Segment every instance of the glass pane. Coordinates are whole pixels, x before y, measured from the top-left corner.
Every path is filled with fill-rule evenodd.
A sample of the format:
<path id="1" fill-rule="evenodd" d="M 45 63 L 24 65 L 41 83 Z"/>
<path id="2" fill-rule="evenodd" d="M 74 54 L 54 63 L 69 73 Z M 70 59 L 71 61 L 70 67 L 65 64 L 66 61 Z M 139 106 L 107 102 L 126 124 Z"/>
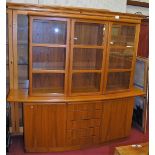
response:
<path id="1" fill-rule="evenodd" d="M 110 49 L 109 58 L 109 68 L 112 69 L 130 69 L 132 65 L 133 51 L 133 49 L 129 48 L 122 49 L 112 48 Z"/>
<path id="2" fill-rule="evenodd" d="M 75 48 L 74 50 L 73 59 L 73 69 L 76 69 L 74 70 L 79 69 L 79 70 L 86 69 L 96 69 L 100 70 L 102 67 L 102 56 L 103 50 L 101 49 L 79 49 Z"/>
<path id="3" fill-rule="evenodd" d="M 29 87 L 28 72 L 28 65 L 18 65 L 18 75 L 19 73 L 18 78 L 19 81 L 18 82 L 18 87 L 21 89 L 28 89 Z"/>
<path id="4" fill-rule="evenodd" d="M 18 15 L 17 18 L 17 35 L 18 41 L 17 39 L 18 44 L 23 44 L 23 43 L 27 44 L 28 42 L 28 16 L 24 15 Z"/>
<path id="5" fill-rule="evenodd" d="M 104 35 L 105 25 L 101 24 L 94 23 L 90 23 L 76 22 L 75 25 L 74 43 L 74 44 L 91 45 L 103 45 L 104 41 Z"/>
<path id="6" fill-rule="evenodd" d="M 67 30 L 67 23 L 66 21 L 62 21 L 46 20 L 37 19 L 33 20 L 32 37 L 33 43 L 41 43 L 58 44 L 66 44 Z"/>
<path id="7" fill-rule="evenodd" d="M 33 74 L 32 81 L 32 92 L 35 93 L 64 93 L 64 74 L 61 74 L 58 73 L 54 74 Z"/>
<path id="8" fill-rule="evenodd" d="M 18 15 L 17 18 L 17 48 L 18 64 L 18 87 L 21 89 L 28 89 L 29 85 L 28 74 L 28 60 L 29 62 L 28 57 L 28 16 L 24 15 Z"/>
<path id="9" fill-rule="evenodd" d="M 32 56 L 33 69 L 39 69 L 56 70 L 64 70 L 65 68 L 66 49 L 64 48 L 55 48 L 39 47 L 33 47 Z"/>
<path id="10" fill-rule="evenodd" d="M 123 25 L 114 24 L 112 27 L 112 31 L 111 34 L 112 32 L 111 39 L 111 45 L 117 45 L 130 46 L 134 46 L 135 32 L 135 26 Z"/>
<path id="11" fill-rule="evenodd" d="M 100 90 L 100 86 L 101 74 L 99 73 L 75 73 L 74 75 L 73 73 L 72 82 L 72 93 L 84 93 L 95 92 L 99 92 Z"/>
<path id="12" fill-rule="evenodd" d="M 112 91 L 125 89 L 129 89 L 130 77 L 130 72 L 112 72 L 108 74 L 107 89 L 108 91 Z"/>

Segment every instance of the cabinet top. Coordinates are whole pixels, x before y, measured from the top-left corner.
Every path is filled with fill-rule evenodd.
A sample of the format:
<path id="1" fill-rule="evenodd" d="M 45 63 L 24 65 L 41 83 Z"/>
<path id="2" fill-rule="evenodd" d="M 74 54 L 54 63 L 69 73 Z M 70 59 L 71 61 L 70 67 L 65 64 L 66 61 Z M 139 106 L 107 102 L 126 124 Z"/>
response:
<path id="1" fill-rule="evenodd" d="M 17 103 L 26 102 L 35 102 L 54 103 L 74 102 L 85 101 L 99 101 L 103 100 L 114 99 L 130 97 L 140 96 L 145 95 L 144 91 L 140 90 L 141 89 L 134 88 L 133 90 L 124 92 L 115 93 L 103 95 L 96 95 L 89 97 L 91 96 L 82 96 L 62 97 L 39 97 L 29 96 L 28 94 L 28 90 L 10 90 L 9 95 L 8 93 L 7 101 L 10 102 L 19 102 Z"/>
<path id="2" fill-rule="evenodd" d="M 100 9 L 89 8 L 73 7 L 65 7 L 59 6 L 43 5 L 33 4 L 15 3 L 7 3 L 7 8 L 10 9 L 25 11 L 25 14 L 31 15 L 48 16 L 54 16 L 74 18 L 83 18 L 99 20 L 116 21 L 126 22 L 135 23 L 139 23 L 142 21 L 140 20 L 145 18 L 145 16 L 143 15 L 139 15 L 126 13 L 114 12 L 108 10 Z M 51 13 L 53 14 L 50 14 Z"/>

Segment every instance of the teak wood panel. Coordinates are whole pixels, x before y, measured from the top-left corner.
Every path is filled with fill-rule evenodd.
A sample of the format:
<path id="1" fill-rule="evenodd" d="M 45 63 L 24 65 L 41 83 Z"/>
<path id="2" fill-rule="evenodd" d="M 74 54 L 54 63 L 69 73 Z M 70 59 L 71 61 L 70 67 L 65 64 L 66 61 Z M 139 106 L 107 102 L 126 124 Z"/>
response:
<path id="1" fill-rule="evenodd" d="M 102 114 L 101 131 L 101 142 L 104 142 L 119 138 L 127 137 L 130 133 L 132 118 L 134 102 L 134 98 L 132 97 L 130 98 L 125 98 L 114 100 L 107 100 L 104 104 L 103 112 Z"/>
<path id="2" fill-rule="evenodd" d="M 51 148 L 57 148 L 62 147 L 65 145 L 66 129 L 66 105 L 62 103 L 58 105 L 52 105 L 44 103 L 45 104 L 29 103 L 24 103 L 24 130 L 25 148 L 28 152 L 33 150 L 37 151 L 46 152 L 50 151 Z"/>

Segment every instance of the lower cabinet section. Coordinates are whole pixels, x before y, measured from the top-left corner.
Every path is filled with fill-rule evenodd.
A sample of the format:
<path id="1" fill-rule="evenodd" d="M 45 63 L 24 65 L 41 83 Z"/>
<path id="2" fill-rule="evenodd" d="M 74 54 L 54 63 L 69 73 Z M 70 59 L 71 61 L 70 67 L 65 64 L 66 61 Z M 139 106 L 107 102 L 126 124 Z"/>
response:
<path id="1" fill-rule="evenodd" d="M 131 127 L 134 99 L 133 97 L 129 98 L 124 98 L 112 100 L 97 101 L 87 102 L 81 102 L 59 103 L 24 103 L 24 128 L 25 148 L 27 152 L 39 152 L 62 151 L 74 149 L 79 149 L 85 147 L 103 143 L 111 140 L 126 137 L 129 135 Z"/>

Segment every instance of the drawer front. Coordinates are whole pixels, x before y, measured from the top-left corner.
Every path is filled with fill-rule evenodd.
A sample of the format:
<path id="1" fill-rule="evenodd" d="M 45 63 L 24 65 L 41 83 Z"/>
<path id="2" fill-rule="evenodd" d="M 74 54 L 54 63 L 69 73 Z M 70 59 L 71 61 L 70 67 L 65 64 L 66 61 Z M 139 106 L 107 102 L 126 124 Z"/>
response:
<path id="1" fill-rule="evenodd" d="M 103 105 L 102 107 L 102 102 L 97 102 L 85 102 L 69 103 L 67 106 L 67 145 L 87 145 L 99 143 L 99 137 L 101 122 L 102 111 Z"/>

